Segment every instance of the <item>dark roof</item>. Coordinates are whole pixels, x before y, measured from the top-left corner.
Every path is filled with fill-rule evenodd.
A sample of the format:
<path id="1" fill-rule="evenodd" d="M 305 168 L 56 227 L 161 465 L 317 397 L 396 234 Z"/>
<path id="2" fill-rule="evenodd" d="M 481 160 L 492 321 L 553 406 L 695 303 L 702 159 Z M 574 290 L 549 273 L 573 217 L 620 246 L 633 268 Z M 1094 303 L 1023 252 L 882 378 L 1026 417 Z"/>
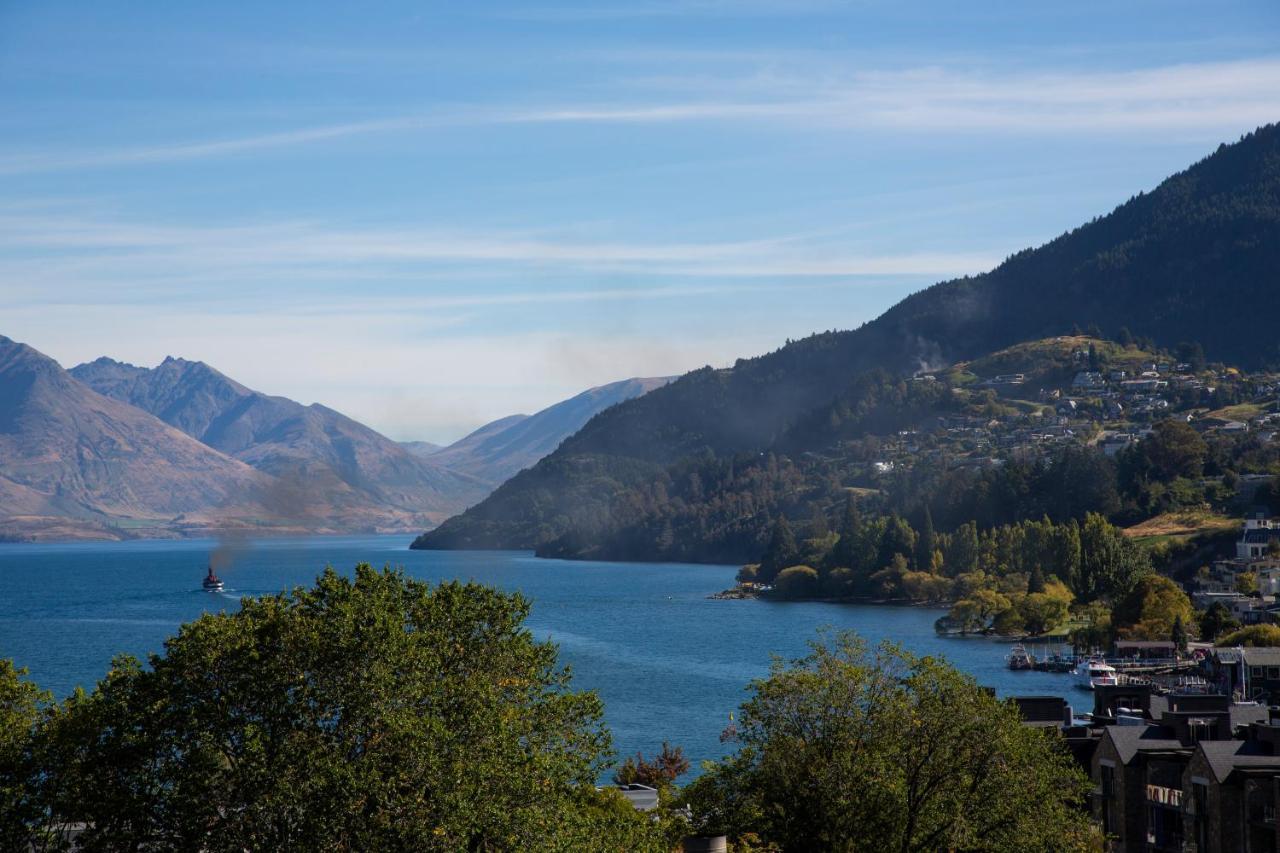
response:
<path id="1" fill-rule="evenodd" d="M 1255 722 L 1267 722 L 1269 718 L 1267 706 L 1259 704 L 1241 704 L 1230 706 L 1229 711 L 1232 729 Z"/>
<path id="2" fill-rule="evenodd" d="M 1163 726 L 1153 725 L 1140 726 L 1114 725 L 1106 728 L 1104 738 L 1110 737 L 1123 764 L 1128 765 L 1139 752 L 1156 751 L 1169 751 L 1188 749 L 1180 741 L 1173 737 L 1171 730 Z"/>
<path id="3" fill-rule="evenodd" d="M 1122 647 L 1152 649 L 1155 648 L 1173 648 L 1175 644 L 1171 641 L 1151 641 L 1129 640 L 1117 640 L 1114 645 L 1118 648 Z"/>
<path id="4" fill-rule="evenodd" d="M 1243 539 L 1246 543 L 1255 544 L 1267 544 L 1271 539 L 1280 537 L 1280 528 L 1256 528 L 1245 531 Z"/>
<path id="5" fill-rule="evenodd" d="M 1202 741 L 1198 744 L 1216 780 L 1220 783 L 1226 781 L 1233 770 L 1251 768 L 1274 768 L 1280 771 L 1280 756 L 1269 753 L 1267 746 L 1254 741 L 1226 740 L 1222 741 Z"/>
<path id="6" fill-rule="evenodd" d="M 1272 647 L 1247 647 L 1243 649 L 1246 663 L 1252 666 L 1280 666 L 1280 648 Z M 1240 650 L 1233 647 L 1216 647 L 1211 651 L 1219 663 L 1228 664 L 1238 663 Z"/>

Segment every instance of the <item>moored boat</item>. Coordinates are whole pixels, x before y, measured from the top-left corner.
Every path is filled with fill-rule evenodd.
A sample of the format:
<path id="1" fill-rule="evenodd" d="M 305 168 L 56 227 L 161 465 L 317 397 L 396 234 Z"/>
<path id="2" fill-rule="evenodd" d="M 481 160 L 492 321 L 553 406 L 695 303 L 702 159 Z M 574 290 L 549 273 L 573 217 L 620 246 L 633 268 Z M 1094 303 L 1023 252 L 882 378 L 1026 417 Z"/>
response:
<path id="1" fill-rule="evenodd" d="M 1007 658 L 1009 670 L 1030 670 L 1034 668 L 1035 664 L 1035 657 L 1029 653 L 1022 644 L 1015 644 Z"/>
<path id="2" fill-rule="evenodd" d="M 1092 690 L 1099 686 L 1111 686 L 1119 684 L 1119 676 L 1117 670 L 1098 657 L 1093 657 L 1081 661 L 1076 667 L 1074 673 L 1078 679 L 1082 688 Z"/>

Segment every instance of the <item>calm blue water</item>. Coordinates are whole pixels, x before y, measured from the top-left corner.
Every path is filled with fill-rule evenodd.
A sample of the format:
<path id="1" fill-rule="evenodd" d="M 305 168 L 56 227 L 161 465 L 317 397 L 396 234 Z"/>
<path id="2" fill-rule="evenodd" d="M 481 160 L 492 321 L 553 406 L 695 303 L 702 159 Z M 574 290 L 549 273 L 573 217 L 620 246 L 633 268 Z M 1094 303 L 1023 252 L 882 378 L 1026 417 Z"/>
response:
<path id="1" fill-rule="evenodd" d="M 199 586 L 212 542 L 200 540 L 40 545 L 0 545 L 0 658 L 11 657 L 41 685 L 61 697 L 78 685 L 89 687 L 106 671 L 112 654 L 157 651 L 178 626 L 205 611 L 238 608 L 239 596 L 269 593 L 311 582 L 326 564 L 348 572 L 359 562 L 403 566 L 408 574 L 425 580 L 470 579 L 523 593 L 533 601 L 530 629 L 559 643 L 562 658 L 573 667 L 575 686 L 599 691 L 619 754 L 652 751 L 665 739 L 682 745 L 694 763 L 726 752 L 717 737 L 746 693 L 748 681 L 766 674 L 772 653 L 795 658 L 821 625 L 854 629 L 870 640 L 891 639 L 916 652 L 943 655 L 1004 695 L 1050 694 L 1072 696 L 1069 676 L 1006 669 L 1007 643 L 937 638 L 931 626 L 942 611 L 918 608 L 707 600 L 706 595 L 731 586 L 736 567 L 668 564 L 626 564 L 541 560 L 521 552 L 420 552 L 407 550 L 408 536 L 275 538 L 249 544 L 222 575 L 228 589 L 223 595 L 204 593 Z"/>

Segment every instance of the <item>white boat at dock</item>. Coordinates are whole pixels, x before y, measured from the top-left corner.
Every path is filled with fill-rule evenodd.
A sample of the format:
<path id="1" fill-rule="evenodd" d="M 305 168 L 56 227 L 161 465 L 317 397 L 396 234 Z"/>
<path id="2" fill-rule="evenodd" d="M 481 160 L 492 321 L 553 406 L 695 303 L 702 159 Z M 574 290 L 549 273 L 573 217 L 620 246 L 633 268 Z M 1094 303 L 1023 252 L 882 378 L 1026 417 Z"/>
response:
<path id="1" fill-rule="evenodd" d="M 1100 686 L 1113 686 L 1120 683 L 1120 676 L 1116 669 L 1100 658 L 1094 657 L 1080 661 L 1073 672 L 1079 681 L 1079 686 L 1085 689 L 1092 690 Z"/>

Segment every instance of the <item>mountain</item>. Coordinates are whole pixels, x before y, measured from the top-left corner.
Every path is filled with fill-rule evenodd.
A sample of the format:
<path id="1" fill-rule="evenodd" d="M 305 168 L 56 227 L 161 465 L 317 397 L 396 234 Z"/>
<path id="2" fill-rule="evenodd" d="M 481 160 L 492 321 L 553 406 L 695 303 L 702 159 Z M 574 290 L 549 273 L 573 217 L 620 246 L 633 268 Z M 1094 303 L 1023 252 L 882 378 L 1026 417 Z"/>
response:
<path id="1" fill-rule="evenodd" d="M 595 415 L 617 404 L 643 395 L 670 382 L 674 377 L 633 378 L 596 387 L 540 411 L 533 415 L 512 415 L 483 426 L 457 442 L 427 457 L 433 462 L 491 483 L 496 486 L 555 450 L 565 438 L 575 433 Z"/>
<path id="2" fill-rule="evenodd" d="M 0 335 L 0 508 L 0 538 L 118 537 L 126 527 L 204 529 L 229 524 L 254 524 L 270 517 L 271 478 L 208 447 L 149 414 L 98 393 L 73 378 L 54 361 L 26 345 Z"/>
<path id="3" fill-rule="evenodd" d="M 407 525 L 436 523 L 482 498 L 491 487 L 472 476 L 452 471 L 417 455 L 371 429 L 320 404 L 307 405 L 253 391 L 201 362 L 170 357 L 155 368 L 139 367 L 104 358 L 73 368 L 70 375 L 94 390 L 152 414 L 200 442 L 275 478 L 309 500 L 308 515 L 336 529 L 403 529 Z"/>
<path id="4" fill-rule="evenodd" d="M 425 441 L 403 441 L 398 443 L 413 455 L 424 458 L 444 448 L 440 445 Z"/>
<path id="5" fill-rule="evenodd" d="M 721 370 L 702 368 L 646 395 L 602 412 L 533 468 L 514 477 L 484 501 L 414 542 L 418 548 L 533 548 L 563 556 L 647 558 L 739 559 L 740 551 L 687 552 L 656 545 L 622 544 L 627 530 L 655 520 L 654 506 L 666 505 L 669 483 L 685 491 L 693 501 L 738 512 L 726 525 L 754 524 L 757 544 L 771 509 L 754 500 L 730 501 L 751 461 L 767 455 L 769 487 L 781 494 L 800 487 L 787 467 L 822 448 L 806 442 L 821 440 L 822 431 L 791 431 L 820 412 L 857 411 L 863 394 L 883 392 L 883 383 L 865 378 L 874 369 L 898 376 L 983 355 L 1019 342 L 1089 327 L 1105 337 L 1141 336 L 1169 349 L 1184 341 L 1200 342 L 1210 357 L 1250 368 L 1280 361 L 1280 346 L 1271 331 L 1273 310 L 1280 302 L 1280 127 L 1271 124 L 1218 151 L 1109 213 L 1036 248 L 1020 252 L 986 274 L 940 283 L 903 300 L 874 321 L 854 330 L 818 334 Z M 658 541 L 670 539 L 660 523 Z"/>

